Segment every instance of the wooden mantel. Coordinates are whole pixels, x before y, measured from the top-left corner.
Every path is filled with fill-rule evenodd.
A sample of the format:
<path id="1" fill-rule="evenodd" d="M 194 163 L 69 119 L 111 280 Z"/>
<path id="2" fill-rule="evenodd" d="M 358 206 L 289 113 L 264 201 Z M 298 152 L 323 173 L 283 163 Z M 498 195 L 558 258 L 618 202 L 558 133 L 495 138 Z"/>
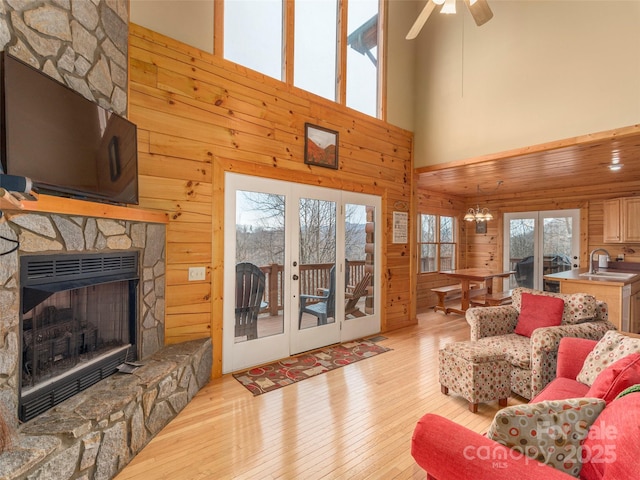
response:
<path id="1" fill-rule="evenodd" d="M 3 189 L 0 189 L 0 210 L 10 212 L 30 212 L 51 213 L 123 220 L 168 224 L 169 218 L 167 213 L 141 209 L 134 206 L 120 206 L 53 196 L 41 195 L 37 201 L 20 201 Z"/>

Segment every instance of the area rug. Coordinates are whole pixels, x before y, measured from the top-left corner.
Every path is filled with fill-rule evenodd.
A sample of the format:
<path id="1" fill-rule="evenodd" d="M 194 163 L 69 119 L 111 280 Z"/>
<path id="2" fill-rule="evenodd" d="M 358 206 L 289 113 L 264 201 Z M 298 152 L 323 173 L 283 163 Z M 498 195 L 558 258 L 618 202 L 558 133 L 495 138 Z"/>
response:
<path id="1" fill-rule="evenodd" d="M 359 361 L 392 350 L 367 340 L 358 340 L 350 342 L 332 346 L 310 352 L 233 374 L 235 378 L 255 396 L 275 390 L 300 381 Z"/>

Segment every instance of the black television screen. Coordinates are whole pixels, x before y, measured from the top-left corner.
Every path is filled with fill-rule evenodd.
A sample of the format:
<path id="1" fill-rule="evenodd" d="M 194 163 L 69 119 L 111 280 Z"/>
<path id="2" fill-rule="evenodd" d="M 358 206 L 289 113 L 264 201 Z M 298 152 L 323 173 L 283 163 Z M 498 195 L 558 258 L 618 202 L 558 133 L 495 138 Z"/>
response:
<path id="1" fill-rule="evenodd" d="M 138 204 L 137 154 L 137 137 L 136 126 L 124 118 L 107 110 L 39 71 L 5 53 L 2 57 L 2 166 L 6 174 L 30 177 L 37 192 L 119 204 Z"/>

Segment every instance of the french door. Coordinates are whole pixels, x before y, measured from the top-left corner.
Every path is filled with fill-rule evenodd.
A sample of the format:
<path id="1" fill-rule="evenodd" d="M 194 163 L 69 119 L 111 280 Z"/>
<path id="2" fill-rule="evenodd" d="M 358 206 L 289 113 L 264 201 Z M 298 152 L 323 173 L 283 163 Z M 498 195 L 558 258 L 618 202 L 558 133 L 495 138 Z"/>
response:
<path id="1" fill-rule="evenodd" d="M 377 231 L 381 227 L 380 197 L 242 175 L 227 173 L 225 177 L 225 264 L 223 338 L 223 371 L 227 373 L 324 346 L 376 333 L 380 331 L 378 274 L 379 246 Z M 264 288 L 254 287 L 258 295 L 242 294 L 237 290 L 248 283 L 238 282 L 234 266 L 247 263 L 256 266 L 258 282 Z M 237 310 L 252 308 L 258 312 L 254 322 L 237 329 Z M 253 302 L 253 306 L 238 305 Z"/>
<path id="2" fill-rule="evenodd" d="M 504 218 L 504 268 L 515 272 L 508 281 L 508 288 L 519 286 L 548 291 L 558 291 L 559 283 L 543 279 L 544 275 L 579 268 L 580 229 L 579 224 L 579 210 L 557 210 L 555 211 L 541 211 L 517 213 L 505 213 Z"/>

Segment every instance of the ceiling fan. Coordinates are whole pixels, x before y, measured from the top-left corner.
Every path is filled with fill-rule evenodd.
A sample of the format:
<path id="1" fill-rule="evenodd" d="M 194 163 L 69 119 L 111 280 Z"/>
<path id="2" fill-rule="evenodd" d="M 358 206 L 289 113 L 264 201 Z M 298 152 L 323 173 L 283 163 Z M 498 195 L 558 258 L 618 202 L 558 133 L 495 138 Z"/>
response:
<path id="1" fill-rule="evenodd" d="M 414 39 L 419 33 L 436 6 L 442 6 L 441 13 L 455 13 L 455 0 L 428 0 L 405 38 L 408 40 Z M 487 22 L 493 17 L 493 13 L 490 8 L 486 0 L 464 0 L 476 24 L 480 26 Z"/>

